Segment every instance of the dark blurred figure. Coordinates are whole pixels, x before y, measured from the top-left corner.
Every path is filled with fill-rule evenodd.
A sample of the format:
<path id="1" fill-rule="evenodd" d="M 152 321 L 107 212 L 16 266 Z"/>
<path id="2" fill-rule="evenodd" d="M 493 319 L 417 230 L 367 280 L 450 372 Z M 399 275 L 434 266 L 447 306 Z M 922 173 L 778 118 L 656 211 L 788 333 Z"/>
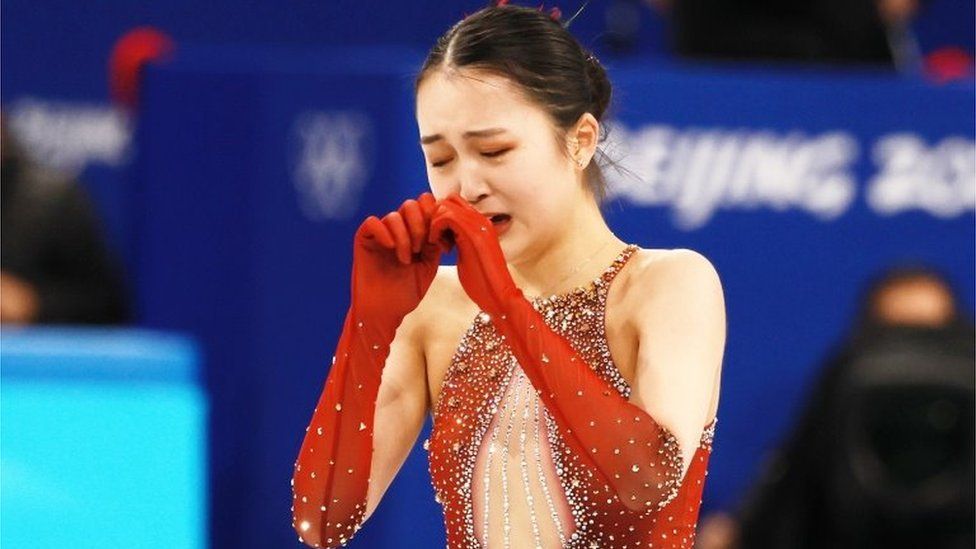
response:
<path id="1" fill-rule="evenodd" d="M 0 153 L 2 157 L 0 168 L 0 322 L 17 324 L 52 323 L 97 324 L 122 324 L 131 320 L 121 268 L 107 248 L 92 206 L 84 190 L 76 181 L 37 165 L 28 158 L 8 130 L 0 114 Z"/>
<path id="2" fill-rule="evenodd" d="M 793 431 L 760 475 L 735 517 L 721 514 L 703 519 L 698 547 L 706 549 L 731 548 L 832 548 L 862 547 L 907 548 L 970 548 L 974 546 L 974 395 L 976 388 L 976 334 L 944 276 L 929 268 L 914 266 L 889 270 L 869 285 L 851 336 L 831 355 Z"/>
<path id="3" fill-rule="evenodd" d="M 918 48 L 909 26 L 923 0 L 644 0 L 651 6 L 671 15 L 673 50 L 680 56 L 692 58 L 815 62 L 837 64 L 873 64 L 914 71 L 920 64 Z"/>

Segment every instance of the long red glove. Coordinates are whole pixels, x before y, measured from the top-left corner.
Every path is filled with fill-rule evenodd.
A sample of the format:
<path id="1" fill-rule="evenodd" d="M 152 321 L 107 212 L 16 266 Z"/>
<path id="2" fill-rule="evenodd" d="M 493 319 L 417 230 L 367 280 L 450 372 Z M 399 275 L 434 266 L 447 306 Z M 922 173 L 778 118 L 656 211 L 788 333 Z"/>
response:
<path id="1" fill-rule="evenodd" d="M 313 547 L 336 547 L 348 541 L 358 530 L 364 518 L 373 446 L 373 420 L 382 371 L 396 330 L 403 318 L 419 304 L 435 276 L 443 249 L 440 244 L 426 241 L 436 201 L 430 193 L 424 193 L 416 200 L 408 200 L 381 220 L 374 216 L 368 217 L 358 229 L 354 239 L 351 284 L 351 302 L 328 376 L 304 438 L 293 473 L 293 525 L 301 541 Z"/>
<path id="2" fill-rule="evenodd" d="M 509 272 L 494 228 L 489 220 L 455 194 L 439 202 L 432 222 L 429 240 L 458 246 L 458 276 L 467 294 L 491 319 L 569 442 L 579 454 L 589 458 L 590 464 L 629 510 L 643 514 L 662 508 L 677 495 L 682 469 L 682 459 L 676 438 L 641 408 L 629 402 L 597 374 L 573 348 L 566 339 L 549 328 L 541 315 L 516 286 Z"/>

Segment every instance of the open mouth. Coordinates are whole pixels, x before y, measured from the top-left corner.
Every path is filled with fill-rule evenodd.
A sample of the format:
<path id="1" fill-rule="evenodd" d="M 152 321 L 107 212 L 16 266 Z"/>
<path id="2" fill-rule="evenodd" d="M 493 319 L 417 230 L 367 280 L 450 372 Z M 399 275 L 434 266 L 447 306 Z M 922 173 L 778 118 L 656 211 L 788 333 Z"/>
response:
<path id="1" fill-rule="evenodd" d="M 490 220 L 498 235 L 500 236 L 505 233 L 511 224 L 511 216 L 507 214 L 495 214 L 497 215 L 491 216 Z"/>

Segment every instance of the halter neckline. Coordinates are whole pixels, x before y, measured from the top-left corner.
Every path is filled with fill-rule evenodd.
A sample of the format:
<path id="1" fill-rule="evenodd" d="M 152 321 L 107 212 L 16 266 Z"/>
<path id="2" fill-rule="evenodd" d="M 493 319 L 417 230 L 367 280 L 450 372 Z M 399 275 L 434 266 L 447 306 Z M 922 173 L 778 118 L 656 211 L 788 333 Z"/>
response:
<path id="1" fill-rule="evenodd" d="M 609 277 L 615 275 L 615 271 L 619 269 L 639 247 L 637 244 L 629 243 L 621 250 L 610 264 L 596 277 L 585 284 L 570 289 L 563 292 L 539 296 L 528 299 L 534 304 L 540 304 L 549 301 L 555 301 L 566 298 L 573 295 L 584 294 L 591 291 L 607 282 Z"/>

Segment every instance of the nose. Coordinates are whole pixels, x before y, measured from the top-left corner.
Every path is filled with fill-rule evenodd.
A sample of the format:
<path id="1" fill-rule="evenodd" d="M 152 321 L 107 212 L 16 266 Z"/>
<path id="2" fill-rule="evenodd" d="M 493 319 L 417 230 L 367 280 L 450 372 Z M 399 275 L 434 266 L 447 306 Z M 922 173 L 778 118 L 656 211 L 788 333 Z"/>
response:
<path id="1" fill-rule="evenodd" d="M 483 192 L 473 193 L 467 192 L 463 189 L 459 194 L 466 201 L 471 204 L 475 204 L 479 202 L 489 195 Z"/>
<path id="2" fill-rule="evenodd" d="M 456 190 L 460 196 L 470 204 L 476 204 L 482 200 L 490 194 L 490 188 L 488 184 L 481 175 L 476 164 L 472 162 L 465 166 L 460 166 L 457 175 Z"/>

